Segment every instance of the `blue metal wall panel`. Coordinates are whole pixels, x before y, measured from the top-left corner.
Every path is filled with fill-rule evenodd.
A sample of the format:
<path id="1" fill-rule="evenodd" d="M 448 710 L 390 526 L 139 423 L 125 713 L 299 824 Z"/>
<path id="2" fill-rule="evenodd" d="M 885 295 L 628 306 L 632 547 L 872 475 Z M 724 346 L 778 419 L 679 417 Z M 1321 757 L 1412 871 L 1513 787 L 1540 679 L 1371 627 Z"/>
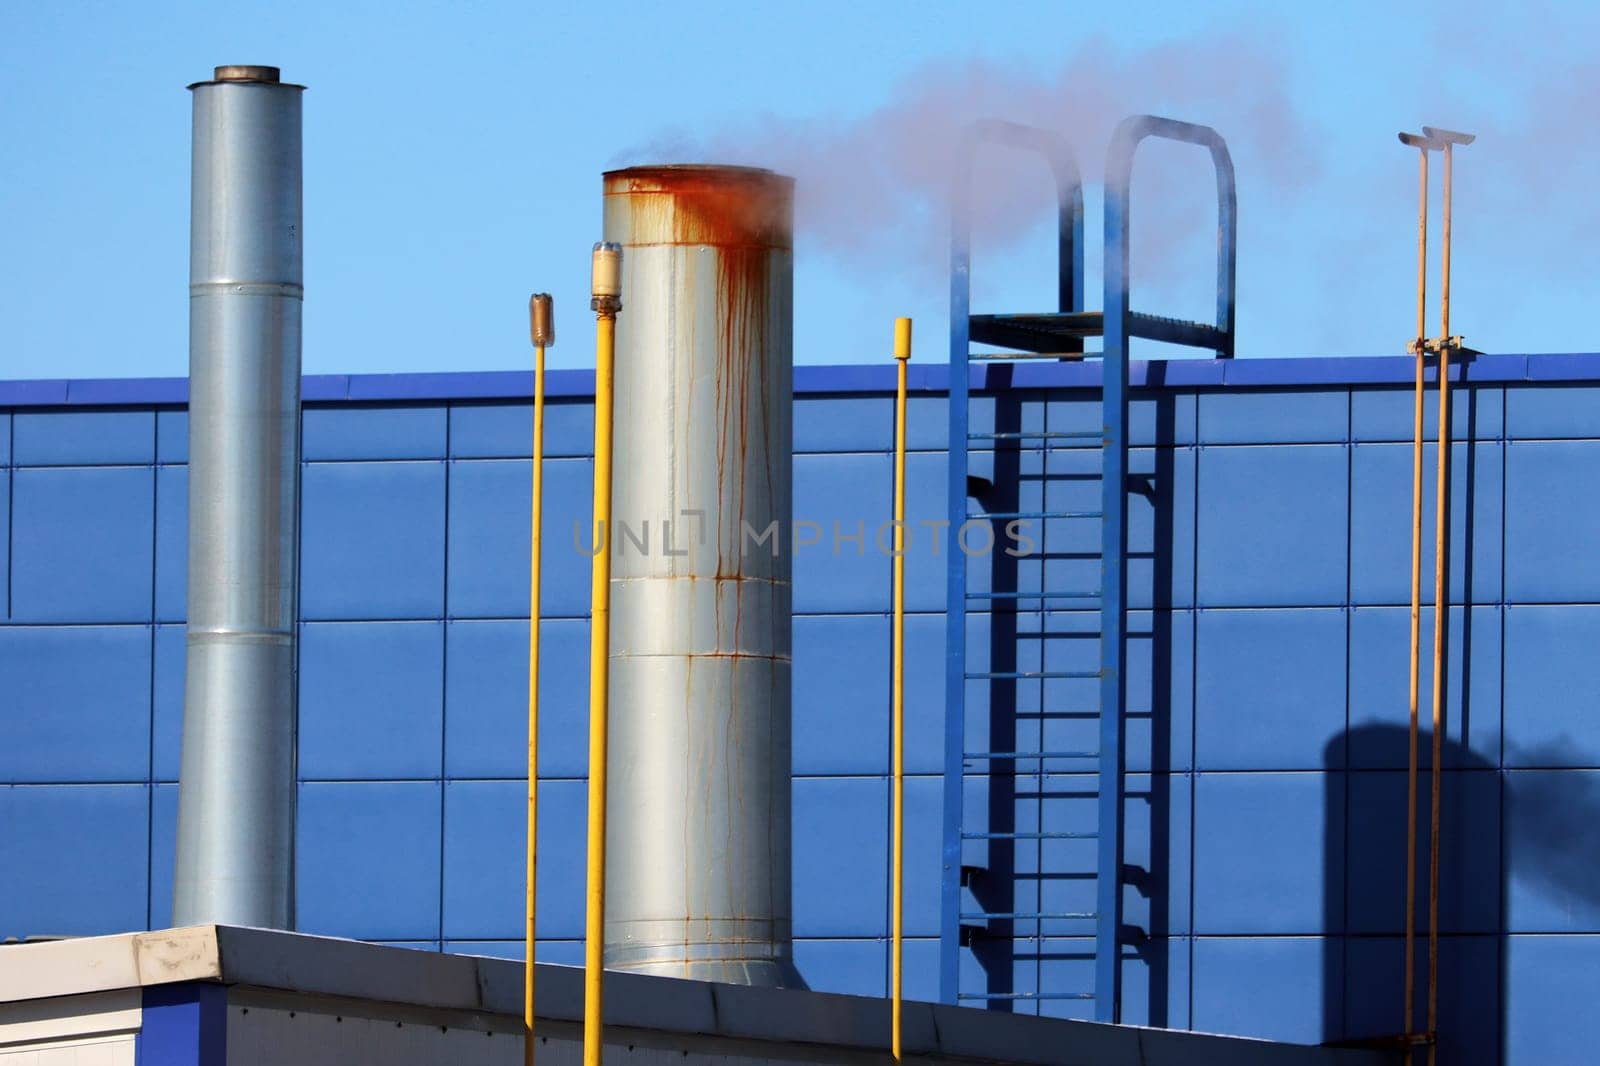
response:
<path id="1" fill-rule="evenodd" d="M 1180 1029 L 1190 1028 L 1191 942 L 1187 937 L 1156 937 L 1142 943 L 1136 950 L 1130 946 L 1123 947 L 1121 1020 L 1123 1024 Z"/>
<path id="2" fill-rule="evenodd" d="M 148 785 L 95 784 L 42 786 L 0 785 L 0 891 L 0 937 L 97 935 L 141 928 L 146 920 L 149 814 Z"/>
<path id="3" fill-rule="evenodd" d="M 157 429 L 156 461 L 163 464 L 182 464 L 188 461 L 188 410 L 163 409 L 156 412 Z"/>
<path id="4" fill-rule="evenodd" d="M 140 1030 L 136 1037 L 135 1066 L 226 1066 L 227 987 L 221 984 L 187 983 L 150 985 L 143 990 Z"/>
<path id="5" fill-rule="evenodd" d="M 441 789 L 438 781 L 409 782 L 305 783 L 299 788 L 296 861 L 298 929 L 306 932 L 372 939 L 437 939 L 439 935 L 442 836 Z"/>
<path id="6" fill-rule="evenodd" d="M 1201 392 L 1198 397 L 1198 431 L 1201 444 L 1344 443 L 1349 427 L 1349 396 L 1346 391 L 1336 390 L 1318 390 Z"/>
<path id="7" fill-rule="evenodd" d="M 0 548 L 0 619 L 8 619 L 10 614 L 10 595 L 11 547 L 12 541 L 10 515 L 11 487 L 11 471 L 7 469 L 0 469 L 0 527 L 7 531 Z"/>
<path id="8" fill-rule="evenodd" d="M 1499 953 L 1500 943 L 1494 937 L 1443 937 L 1439 946 L 1441 977 L 1438 992 L 1438 1002 L 1441 1034 L 1439 1060 L 1446 1063 L 1474 1063 L 1498 1061 L 1501 1027 Z M 1343 1038 L 1362 1039 L 1392 1035 L 1403 1030 L 1403 942 L 1398 938 L 1349 938 L 1343 945 L 1345 962 Z M 1418 1018 L 1426 1018 L 1426 981 L 1419 981 L 1414 1009 Z M 1416 943 L 1417 973 L 1425 973 L 1426 939 Z"/>
<path id="9" fill-rule="evenodd" d="M 160 929 L 172 927 L 179 786 L 174 782 L 152 784 L 150 800 L 150 821 L 148 929 Z"/>
<path id="10" fill-rule="evenodd" d="M 1519 769 L 1505 771 L 1504 852 L 1506 891 L 1505 931 L 1511 933 L 1597 933 L 1600 929 L 1600 884 L 1594 876 L 1596 854 L 1600 854 L 1600 770 Z"/>
<path id="11" fill-rule="evenodd" d="M 1600 552 L 1594 551 L 1600 529 L 1600 495 L 1586 489 L 1600 482 L 1600 441 L 1567 441 L 1551 442 L 1514 440 L 1508 444 L 1505 505 L 1506 598 L 1515 603 L 1600 603 Z"/>
<path id="12" fill-rule="evenodd" d="M 946 458 L 941 453 L 908 454 L 906 465 L 906 530 L 905 599 L 907 612 L 941 612 L 945 609 L 947 564 L 952 540 L 947 526 L 946 483 Z"/>
<path id="13" fill-rule="evenodd" d="M 1442 827 L 1439 928 L 1442 934 L 1493 933 L 1499 929 L 1501 906 L 1500 877 L 1500 776 L 1492 770 L 1447 771 L 1442 786 Z M 1348 777 L 1347 886 L 1348 932 L 1359 935 L 1400 934 L 1404 931 L 1406 773 L 1402 771 L 1353 771 Z M 1426 829 L 1418 834 L 1416 860 L 1421 881 L 1414 915 L 1417 930 L 1426 930 L 1428 920 L 1426 882 L 1429 858 Z M 1430 776 L 1423 774 L 1420 784 L 1420 808 L 1427 811 Z"/>
<path id="14" fill-rule="evenodd" d="M 445 784 L 445 840 L 443 886 L 443 933 L 447 938 L 484 940 L 522 938 L 525 891 L 525 855 L 520 843 L 526 839 L 527 792 L 524 781 L 450 781 Z M 541 878 L 541 890 L 552 888 L 557 898 L 548 899 L 540 892 L 541 933 L 574 935 L 561 913 L 572 914 L 573 894 L 563 881 L 579 886 L 577 913 L 581 914 L 581 878 L 556 878 Z M 546 812 L 541 804 L 541 855 L 556 858 L 546 841 L 568 839 L 574 824 L 546 836 L 544 830 L 554 829 L 552 815 L 571 811 Z M 584 852 L 580 837 L 574 841 L 579 855 Z"/>
<path id="15" fill-rule="evenodd" d="M 1132 457 L 1130 600 L 1161 609 L 1130 616 L 1126 919 L 1154 935 L 1125 949 L 1124 1019 L 1248 1032 L 1365 1035 L 1395 1028 L 1399 975 L 1395 796 L 1403 797 L 1410 408 L 1407 360 L 1394 361 L 1393 383 L 1316 386 L 1268 368 L 1272 391 L 1136 392 L 1130 415 Z M 420 619 L 435 635 L 422 682 L 340 695 L 370 656 L 307 650 L 308 773 L 416 776 L 393 784 L 306 784 L 302 814 L 302 912 L 325 931 L 521 956 L 518 896 L 522 805 L 529 409 L 526 402 L 383 393 L 396 407 L 308 407 L 304 595 L 309 630 L 372 636 L 403 627 L 363 619 Z M 1477 605 L 1451 611 L 1446 752 L 1445 794 L 1444 1046 L 1491 1062 L 1502 1023 L 1493 958 L 1505 944 L 1507 1062 L 1566 1059 L 1586 939 L 1600 936 L 1600 908 L 1585 858 L 1600 850 L 1600 749 L 1588 710 L 1600 695 L 1600 672 L 1588 668 L 1600 628 L 1600 574 L 1589 550 L 1598 523 L 1584 493 L 1598 445 L 1592 386 L 1521 384 L 1535 366 L 1457 396 L 1453 448 L 1452 598 Z M 82 781 L 170 781 L 177 775 L 182 686 L 185 414 L 141 408 L 100 433 L 105 412 L 77 408 L 73 427 L 31 410 L 9 473 L 11 626 L 0 627 L 0 654 L 24 632 L 114 633 L 128 645 L 111 658 L 63 653 L 0 672 L 96 688 L 50 699 L 71 717 L 0 713 L 0 732 L 35 737 L 0 745 L 27 780 L 51 780 L 63 764 Z M 825 657 L 830 670 L 796 670 L 796 770 L 861 777 L 806 777 L 795 784 L 797 952 L 814 987 L 883 993 L 888 801 L 883 754 L 857 761 L 884 727 L 889 566 L 872 539 L 890 504 L 889 405 L 884 395 L 834 392 L 797 420 L 796 517 L 822 522 L 821 543 L 798 550 L 797 659 Z M 558 857 L 582 855 L 583 671 L 547 670 L 543 684 L 544 864 L 541 958 L 579 960 L 582 887 Z M 581 661 L 586 645 L 587 559 L 572 552 L 572 518 L 588 525 L 591 409 L 577 392 L 551 409 L 546 502 L 546 661 Z M 151 859 L 130 890 L 141 918 L 110 912 L 101 897 L 69 903 L 95 933 L 168 920 L 176 787 L 132 785 L 113 818 L 115 845 Z M 908 619 L 909 768 L 924 775 L 941 770 L 943 614 L 921 612 Z M 1006 388 L 975 400 L 973 430 L 1093 428 L 1093 413 L 1074 392 Z M 912 399 L 911 518 L 940 516 L 946 403 L 936 393 Z M 919 930 L 937 872 L 936 776 L 909 781 L 908 917 Z M 5 790 L 62 800 L 22 837 L 75 834 L 85 855 L 109 833 L 79 784 Z M 1050 936 L 1009 975 L 1017 991 L 1073 981 L 1075 938 Z M 1042 452 L 1004 449 L 974 471 L 1022 480 L 1017 506 L 1044 507 Z M 913 610 L 942 611 L 944 559 L 922 558 L 915 539 L 908 571 Z M 1020 829 L 1079 818 L 1073 802 L 1015 798 L 1010 813 Z M 1023 682 L 1002 714 L 1029 714 L 1072 694 L 1070 683 Z M 1018 669 L 1071 659 L 1070 641 L 1022 640 Z M 316 767 L 339 743 L 316 734 L 353 709 L 355 751 Z M 934 941 L 911 940 L 909 983 L 933 979 Z M 433 685 L 424 724 L 396 735 L 392 716 Z M 804 706 L 824 707 L 833 723 L 803 752 Z M 975 614 L 972 671 L 987 670 L 990 617 Z M 1023 626 L 1072 629 L 1074 611 L 1014 614 Z M 863 519 L 867 541 L 833 558 L 833 519 L 847 535 Z M 969 731 L 988 729 L 987 685 L 973 693 Z M 1292 632 L 1302 614 L 1341 619 L 1314 637 Z M 87 708 L 107 720 L 38 740 Z M 1423 717 L 1427 718 L 1431 610 L 1424 609 Z M 1045 565 L 1019 560 L 1017 586 L 1038 588 Z M 1563 1031 L 1550 1033 L 1535 996 L 1554 996 Z M 986 811 L 988 778 L 970 775 L 967 803 Z M 1341 932 L 1347 911 L 1354 937 L 1299 941 L 1283 934 Z M 445 409 L 451 464 L 396 460 L 438 456 Z M 971 588 L 988 588 L 994 557 L 971 566 Z M 29 882 L 27 904 L 50 903 L 54 882 Z M 1044 550 L 1071 550 L 1073 532 L 1050 528 Z M 1018 907 L 1054 899 L 1018 881 Z M 1075 366 L 1044 375 L 1083 388 Z M 1472 377 L 1515 362 L 1481 357 Z M 1458 964 L 1477 976 L 1452 986 Z M 1534 965 L 1526 944 L 1550 950 Z"/>
<path id="16" fill-rule="evenodd" d="M 1358 443 L 1389 442 L 1413 443 L 1415 430 L 1414 389 L 1356 389 L 1351 394 L 1351 440 Z M 1479 386 L 1460 390 L 1452 389 L 1451 439 L 1455 441 L 1486 441 L 1502 439 L 1505 430 L 1504 415 L 1506 390 Z M 1437 441 L 1438 402 L 1430 384 L 1424 400 L 1424 440 Z"/>
<path id="17" fill-rule="evenodd" d="M 1156 937 L 1188 934 L 1191 930 L 1192 899 L 1193 793 L 1190 775 L 1129 773 L 1124 800 L 1125 819 L 1124 862 L 1138 873 L 1124 887 L 1124 920 Z"/>
<path id="18" fill-rule="evenodd" d="M 888 956 L 887 943 L 880 939 L 806 939 L 795 943 L 795 964 L 813 989 L 844 994 L 881 997 L 886 995 Z M 810 975 L 824 975 L 820 986 Z M 931 1000 L 938 998 L 935 990 Z"/>
<path id="19" fill-rule="evenodd" d="M 1194 923 L 1198 934 L 1248 935 L 1341 933 L 1343 925 L 1344 773 L 1201 773 L 1195 778 Z"/>
<path id="20" fill-rule="evenodd" d="M 1201 937 L 1194 942 L 1192 1027 L 1205 1032 L 1231 1033 L 1248 1032 L 1258 1037 L 1300 1043 L 1319 1043 L 1337 1034 L 1341 1026 L 1342 961 L 1337 940 L 1314 937 L 1273 937 L 1223 938 Z"/>
<path id="21" fill-rule="evenodd" d="M 522 910 L 525 888 L 523 843 L 526 824 L 526 787 L 524 781 L 452 781 L 445 795 L 444 918 L 446 935 L 458 939 L 516 939 L 517 957 L 521 958 Z M 581 865 L 585 847 L 586 783 L 575 780 L 541 782 L 539 789 L 539 842 L 538 899 L 541 952 L 545 941 L 582 939 L 584 923 L 583 878 L 573 874 Z"/>
<path id="22" fill-rule="evenodd" d="M 186 631 L 183 625 L 157 625 L 154 630 L 152 673 L 152 691 L 151 770 L 152 780 L 175 782 L 179 779 L 186 662 Z"/>
<path id="23" fill-rule="evenodd" d="M 509 924 L 502 918 L 495 927 L 522 941 L 523 855 L 522 842 L 528 816 L 528 794 L 525 781 L 452 782 L 445 803 L 446 823 L 454 829 L 445 845 L 445 919 L 449 929 L 481 923 L 463 909 L 492 892 L 502 917 L 508 910 L 519 917 Z M 584 781 L 540 781 L 539 786 L 539 941 L 542 960 L 546 941 L 581 941 L 584 934 L 584 879 L 575 872 L 582 867 L 587 800 Z"/>
<path id="24" fill-rule="evenodd" d="M 907 451 L 945 451 L 948 439 L 948 409 L 946 397 L 941 396 L 908 396 L 907 411 Z"/>
<path id="25" fill-rule="evenodd" d="M 806 775 L 885 775 L 889 769 L 889 669 L 891 630 L 889 619 L 881 616 L 820 615 L 795 617 L 793 624 L 793 674 L 808 681 L 795 692 L 792 709 L 792 753 L 794 773 Z"/>
<path id="26" fill-rule="evenodd" d="M 502 958 L 520 962 L 524 958 L 523 941 L 519 940 L 492 940 L 482 941 L 460 940 L 445 940 L 441 949 L 447 953 Z M 579 965 L 583 962 L 580 943 L 578 956 L 575 960 L 550 958 L 547 953 L 548 943 L 542 942 L 536 946 L 536 960 L 541 963 L 556 962 Z M 440 950 L 435 946 L 429 945 L 425 950 Z"/>
<path id="27" fill-rule="evenodd" d="M 1302 609 L 1298 610 L 1217 610 L 1200 612 L 1196 631 L 1195 746 L 1198 770 L 1320 770 L 1326 767 L 1325 750 L 1346 726 L 1346 609 Z"/>
<path id="28" fill-rule="evenodd" d="M 0 782 L 144 782 L 149 774 L 151 706 L 150 679 L 150 629 L 142 626 L 0 627 Z"/>
<path id="29" fill-rule="evenodd" d="M 155 471 L 156 492 L 155 513 L 155 619 L 159 622 L 182 622 L 186 619 L 187 595 L 188 472 L 186 466 L 158 466 Z"/>
<path id="30" fill-rule="evenodd" d="M 1505 617 L 1505 739 L 1504 764 L 1508 767 L 1600 767 L 1600 730 L 1596 730 L 1595 711 L 1600 701 L 1600 605 L 1530 606 L 1508 606 Z"/>
<path id="31" fill-rule="evenodd" d="M 1349 733 L 1343 746 L 1350 768 L 1405 769 L 1408 757 L 1409 607 L 1354 607 L 1350 611 Z M 1451 607 L 1447 622 L 1447 671 L 1445 683 L 1445 766 L 1497 766 L 1501 752 L 1502 632 L 1501 608 L 1495 606 Z M 1419 714 L 1427 732 L 1431 718 L 1433 608 L 1424 606 L 1420 611 Z M 1419 766 L 1431 765 L 1431 748 L 1424 742 L 1419 753 Z M 1464 680 L 1463 663 L 1470 661 L 1470 671 Z"/>
<path id="32" fill-rule="evenodd" d="M 301 431 L 302 457 L 305 461 L 344 460 L 444 459 L 446 455 L 447 410 L 444 406 L 340 408 L 310 406 L 303 411 Z"/>
<path id="33" fill-rule="evenodd" d="M 1592 1061 L 1596 1046 L 1600 1046 L 1600 1013 L 1590 1006 L 1600 1000 L 1600 935 L 1577 936 L 1511 936 L 1505 940 L 1503 968 L 1505 983 L 1503 1044 L 1507 1063 L 1576 1063 Z"/>
<path id="34" fill-rule="evenodd" d="M 527 619 L 529 606 L 531 462 L 512 460 L 456 461 L 451 464 L 449 520 L 449 610 L 451 617 Z M 592 462 L 588 460 L 548 460 L 545 467 L 542 534 L 544 557 L 540 611 L 545 618 L 587 616 L 589 598 L 589 546 L 593 543 L 592 496 Z"/>
<path id="35" fill-rule="evenodd" d="M 893 398 L 884 396 L 857 397 L 835 396 L 823 398 L 795 398 L 793 420 L 794 450 L 798 453 L 892 452 L 895 415 Z"/>
<path id="36" fill-rule="evenodd" d="M 308 620 L 437 618 L 443 615 L 445 587 L 445 464 L 437 462 L 309 463 L 302 473 L 301 617 Z"/>
<path id="37" fill-rule="evenodd" d="M 1198 460 L 1198 496 L 1202 501 L 1197 534 L 1197 587 L 1200 606 L 1289 606 L 1338 605 L 1346 602 L 1348 493 L 1347 449 L 1336 445 L 1305 445 L 1289 447 L 1217 446 L 1201 448 Z"/>
<path id="38" fill-rule="evenodd" d="M 1553 385 L 1539 388 L 1514 388 L 1506 390 L 1506 409 L 1505 416 L 1507 435 L 1516 439 L 1600 439 L 1600 387 L 1570 385 Z"/>
<path id="39" fill-rule="evenodd" d="M 1170 445 L 1187 446 L 1195 444 L 1197 437 L 1197 413 L 1196 396 L 1192 393 L 1163 392 L 1153 396 L 1140 397 L 1137 393 L 1130 399 L 1128 417 L 1129 444 L 1134 447 L 1166 446 Z M 1053 432 L 1098 431 L 1103 423 L 1103 409 L 1098 390 L 1055 393 L 1045 403 L 1047 428 Z"/>
<path id="40" fill-rule="evenodd" d="M 1134 448 L 1158 445 L 1192 445 L 1198 442 L 1198 397 L 1192 393 L 1168 392 L 1146 397 L 1135 394 L 1129 404 L 1129 441 Z"/>
<path id="41" fill-rule="evenodd" d="M 889 595 L 893 559 L 878 550 L 876 535 L 880 524 L 892 517 L 892 462 L 887 454 L 847 454 L 839 455 L 796 455 L 794 462 L 793 510 L 797 529 L 802 522 L 815 523 L 793 539 L 794 609 L 796 613 L 884 611 Z M 801 536 L 816 538 L 816 543 L 801 545 Z"/>
<path id="42" fill-rule="evenodd" d="M 938 776 L 908 776 L 905 780 L 905 836 L 904 933 L 905 937 L 938 938 L 940 922 L 939 907 L 940 895 L 939 873 L 942 844 L 941 821 L 942 778 Z"/>
<path id="43" fill-rule="evenodd" d="M 74 623 L 149 622 L 152 610 L 154 477 L 152 467 L 121 468 L 17 468 L 12 471 L 11 619 L 20 622 Z"/>
<path id="44" fill-rule="evenodd" d="M 113 410 L 109 411 L 83 411 L 19 412 L 13 416 L 13 464 L 23 466 L 147 465 L 155 460 L 155 413 L 148 410 Z"/>
<path id="45" fill-rule="evenodd" d="M 1351 507 L 1349 545 L 1351 560 L 1351 599 L 1358 604 L 1409 604 L 1410 547 L 1413 452 L 1410 444 L 1355 445 L 1351 460 Z M 1498 603 L 1501 598 L 1502 552 L 1501 510 L 1504 487 L 1502 446 L 1498 442 L 1452 445 L 1450 459 L 1449 597 L 1452 602 Z M 1425 445 L 1423 464 L 1423 516 L 1422 571 L 1425 603 L 1433 600 L 1437 450 L 1435 445 Z"/>
<path id="46" fill-rule="evenodd" d="M 1135 610 L 1193 606 L 1195 588 L 1196 450 L 1192 448 L 1137 448 L 1129 452 L 1130 491 L 1128 501 L 1128 607 Z M 1053 539 L 1046 546 L 1051 552 L 1057 549 Z"/>
<path id="47" fill-rule="evenodd" d="M 1183 771 L 1192 768 L 1195 719 L 1195 630 L 1197 613 L 1192 611 L 1130 611 L 1127 650 L 1128 691 L 1124 765 L 1129 773 Z"/>
<path id="48" fill-rule="evenodd" d="M 528 627 L 526 622 L 457 620 L 447 626 L 446 735 L 446 775 L 453 778 L 524 778 L 526 773 L 527 681 Z M 543 778 L 574 778 L 586 775 L 588 687 L 587 670 L 541 670 L 539 774 Z M 541 653 L 547 662 L 586 663 L 589 625 L 584 619 L 545 619 L 541 626 Z"/>
<path id="49" fill-rule="evenodd" d="M 944 617 L 940 615 L 908 615 L 905 620 L 905 738 L 905 773 L 910 774 L 941 774 L 943 769 L 944 673 Z"/>
<path id="50" fill-rule="evenodd" d="M 887 931 L 888 787 L 885 778 L 800 778 L 793 781 L 793 836 L 794 926 L 796 936 L 810 938 L 883 937 Z"/>
<path id="51" fill-rule="evenodd" d="M 517 404 L 465 404 L 453 406 L 450 411 L 450 454 L 455 458 L 530 458 L 532 450 L 532 403 Z M 592 403 L 580 400 L 546 400 L 544 453 L 547 458 L 592 456 L 594 437 Z"/>
<path id="52" fill-rule="evenodd" d="M 419 779 L 440 776 L 443 756 L 444 623 L 426 622 L 306 623 L 300 627 L 298 745 L 299 774 L 303 780 Z"/>

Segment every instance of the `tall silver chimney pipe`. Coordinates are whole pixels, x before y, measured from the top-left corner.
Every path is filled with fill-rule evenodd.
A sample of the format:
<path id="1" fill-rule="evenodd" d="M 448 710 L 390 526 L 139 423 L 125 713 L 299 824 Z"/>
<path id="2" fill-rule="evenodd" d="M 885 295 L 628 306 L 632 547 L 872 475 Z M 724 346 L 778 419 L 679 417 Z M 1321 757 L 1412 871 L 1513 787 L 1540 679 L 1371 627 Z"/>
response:
<path id="1" fill-rule="evenodd" d="M 618 316 L 615 381 L 611 684 L 606 966 L 731 983 L 804 987 L 791 959 L 790 755 L 792 351 L 792 180 L 760 169 L 697 167 L 640 167 L 605 174 L 604 238 L 625 246 L 622 314 Z"/>
<path id="2" fill-rule="evenodd" d="M 190 307 L 189 503 L 187 657 L 173 924 L 217 923 L 292 929 L 296 703 L 296 621 L 302 277 L 302 187 L 301 86 L 284 84 L 273 66 L 216 67 L 214 80 L 193 84 L 193 123 Z"/>

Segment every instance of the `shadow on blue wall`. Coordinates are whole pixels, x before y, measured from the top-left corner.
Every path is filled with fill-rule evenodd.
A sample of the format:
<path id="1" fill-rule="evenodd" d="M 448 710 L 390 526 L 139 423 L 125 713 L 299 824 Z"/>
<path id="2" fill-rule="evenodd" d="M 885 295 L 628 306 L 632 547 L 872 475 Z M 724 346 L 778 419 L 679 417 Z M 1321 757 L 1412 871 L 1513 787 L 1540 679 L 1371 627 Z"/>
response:
<path id="1" fill-rule="evenodd" d="M 1364 1043 L 1397 1037 L 1404 1032 L 1404 960 L 1407 728 L 1373 724 L 1349 730 L 1328 743 L 1324 843 L 1323 1032 L 1328 1043 Z M 1500 914 L 1505 891 L 1499 819 L 1501 781 L 1497 767 L 1459 743 L 1447 741 L 1442 745 L 1441 856 L 1438 909 L 1439 921 L 1438 1000 L 1441 1061 L 1465 1064 L 1498 1064 L 1502 1018 Z M 1415 859 L 1413 1032 L 1427 1029 L 1431 730 L 1420 730 Z M 1429 714 L 1425 689 L 1421 716 Z"/>

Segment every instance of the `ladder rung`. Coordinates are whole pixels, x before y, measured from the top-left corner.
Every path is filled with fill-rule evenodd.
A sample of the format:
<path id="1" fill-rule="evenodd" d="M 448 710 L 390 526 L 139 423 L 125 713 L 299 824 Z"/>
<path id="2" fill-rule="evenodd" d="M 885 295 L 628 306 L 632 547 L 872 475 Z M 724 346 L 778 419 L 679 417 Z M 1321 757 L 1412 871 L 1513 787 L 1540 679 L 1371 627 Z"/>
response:
<path id="1" fill-rule="evenodd" d="M 1102 511 L 1066 511 L 1062 512 L 984 512 L 965 516 L 970 520 L 999 519 L 1033 519 L 1037 520 L 1098 518 L 1103 517 Z"/>
<path id="2" fill-rule="evenodd" d="M 968 433 L 968 440 L 1021 440 L 1044 439 L 1103 439 L 1104 430 L 1092 430 L 1090 431 L 1029 431 L 982 433 Z"/>
<path id="3" fill-rule="evenodd" d="M 1003 671 L 999 672 L 974 672 L 963 675 L 969 680 L 1032 680 L 1055 679 L 1081 679 L 1100 678 L 1101 671 L 1062 671 L 1028 672 Z"/>
<path id="4" fill-rule="evenodd" d="M 1102 593 L 1098 590 L 1079 592 L 1012 592 L 1008 591 L 996 592 L 966 592 L 967 599 L 1011 600 L 1032 599 L 1076 599 L 1099 598 Z"/>
<path id="5" fill-rule="evenodd" d="M 1013 760 L 1074 759 L 1085 759 L 1098 758 L 1098 751 L 1054 751 L 1034 752 L 1006 751 L 964 752 L 965 759 L 1002 761 Z"/>
<path id="6" fill-rule="evenodd" d="M 1093 920 L 1099 916 L 1094 912 L 964 912 L 959 916 L 964 920 L 1071 920 L 1078 919 Z"/>
<path id="7" fill-rule="evenodd" d="M 1037 840 L 1060 839 L 1095 839 L 1100 835 L 1096 832 L 962 832 L 962 839 L 979 840 Z"/>

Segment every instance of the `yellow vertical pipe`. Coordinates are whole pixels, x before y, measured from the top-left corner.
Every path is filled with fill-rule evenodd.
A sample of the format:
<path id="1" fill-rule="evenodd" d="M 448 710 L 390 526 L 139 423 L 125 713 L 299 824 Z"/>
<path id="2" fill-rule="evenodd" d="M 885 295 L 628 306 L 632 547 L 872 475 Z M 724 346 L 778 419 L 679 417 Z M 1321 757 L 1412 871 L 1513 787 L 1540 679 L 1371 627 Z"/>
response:
<path id="1" fill-rule="evenodd" d="M 1432 747 L 1428 956 L 1429 962 L 1427 1012 L 1428 1033 L 1436 1034 L 1437 1021 L 1438 914 L 1441 820 L 1443 712 L 1442 699 L 1448 602 L 1446 552 L 1449 518 L 1448 506 L 1450 438 L 1449 376 L 1452 341 L 1449 330 L 1450 294 L 1452 144 L 1447 142 L 1444 150 L 1442 263 L 1441 276 L 1441 314 L 1442 330 L 1439 346 L 1439 394 L 1436 514 L 1435 607 L 1432 702 Z M 1437 1040 L 1429 1044 L 1428 1061 L 1431 1066 L 1437 1061 Z"/>
<path id="2" fill-rule="evenodd" d="M 893 783 L 891 909 L 891 1039 L 893 1059 L 900 1061 L 902 1052 L 901 1030 L 903 974 L 904 787 L 904 625 L 907 366 L 911 351 L 912 320 L 904 317 L 895 319 L 894 356 L 897 362 L 896 447 L 894 515 L 892 677 L 892 771 Z"/>
<path id="3" fill-rule="evenodd" d="M 530 331 L 535 350 L 530 537 L 530 577 L 528 699 L 526 866 L 525 875 L 525 911 L 524 1066 L 533 1066 L 535 1051 L 535 978 L 538 740 L 538 695 L 541 598 L 542 466 L 543 458 L 545 347 L 554 341 L 553 302 L 549 295 L 541 293 L 530 297 Z"/>
<path id="4" fill-rule="evenodd" d="M 1409 1035 L 1414 1025 L 1416 852 L 1420 673 L 1420 607 L 1423 459 L 1427 235 L 1428 155 L 1426 148 L 1419 151 L 1420 163 L 1417 292 L 1417 325 L 1415 341 L 1414 441 L 1413 448 L 1410 632 L 1409 655 L 1409 707 L 1405 923 L 1404 946 L 1404 1032 Z M 1407 1064 L 1413 1060 L 1409 1044 L 1406 1053 Z"/>
<path id="5" fill-rule="evenodd" d="M 621 249 L 614 245 L 596 245 L 593 307 L 597 312 L 593 517 L 598 541 L 591 569 L 590 712 L 587 802 L 587 865 L 583 1066 L 601 1066 L 603 1042 L 603 994 L 608 714 L 610 577 L 612 540 L 611 533 L 613 390 L 615 316 L 620 307 Z"/>
<path id="6" fill-rule="evenodd" d="M 539 645 L 540 641 L 542 485 L 545 347 L 541 342 L 536 348 L 532 459 L 528 701 L 528 752 L 525 941 L 525 988 L 524 1005 L 525 1039 L 524 1065 L 532 1066 L 534 1059 L 534 1005 L 536 917 L 536 848 L 537 826 Z"/>

